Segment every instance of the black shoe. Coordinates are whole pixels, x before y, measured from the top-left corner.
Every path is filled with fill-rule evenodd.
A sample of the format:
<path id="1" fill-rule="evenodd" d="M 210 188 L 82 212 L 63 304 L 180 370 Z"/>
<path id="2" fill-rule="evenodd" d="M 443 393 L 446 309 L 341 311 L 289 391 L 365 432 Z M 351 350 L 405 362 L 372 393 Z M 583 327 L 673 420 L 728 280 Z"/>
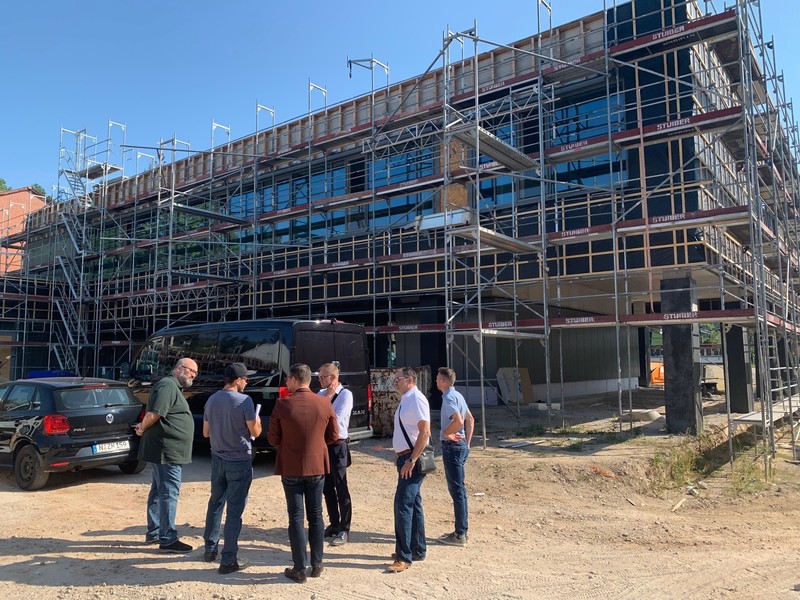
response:
<path id="1" fill-rule="evenodd" d="M 155 538 L 145 538 L 145 544 L 148 545 L 158 544 L 159 542 L 159 538 L 157 537 Z"/>
<path id="2" fill-rule="evenodd" d="M 243 570 L 250 564 L 248 560 L 243 558 L 237 558 L 233 563 L 227 564 L 221 564 L 218 570 L 218 574 L 227 574 Z"/>
<path id="3" fill-rule="evenodd" d="M 325 528 L 324 533 L 324 537 L 333 537 L 339 534 L 339 528 L 332 525 L 330 525 Z"/>
<path id="4" fill-rule="evenodd" d="M 169 544 L 160 544 L 158 549 L 162 552 L 175 553 L 188 553 L 192 551 L 193 547 L 177 540 Z"/>
<path id="5" fill-rule="evenodd" d="M 284 572 L 285 577 L 299 583 L 305 583 L 307 578 L 306 574 L 305 569 L 286 568 Z"/>
<path id="6" fill-rule="evenodd" d="M 314 566 L 311 571 L 310 576 L 314 578 L 316 578 L 320 577 L 324 569 L 324 567 L 320 565 L 318 566 Z"/>
<path id="7" fill-rule="evenodd" d="M 217 556 L 217 550 L 209 551 L 208 550 L 204 552 L 204 560 L 207 562 L 214 562 Z"/>

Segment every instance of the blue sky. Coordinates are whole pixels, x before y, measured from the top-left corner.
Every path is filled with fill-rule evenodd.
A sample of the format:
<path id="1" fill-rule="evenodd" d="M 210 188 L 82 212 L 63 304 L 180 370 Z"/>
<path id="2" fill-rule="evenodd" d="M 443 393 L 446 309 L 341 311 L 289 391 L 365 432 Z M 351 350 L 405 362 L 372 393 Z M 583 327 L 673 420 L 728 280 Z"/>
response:
<path id="1" fill-rule="evenodd" d="M 309 81 L 326 89 L 329 105 L 370 91 L 370 71 L 356 67 L 350 79 L 346 59 L 374 58 L 389 65 L 391 82 L 407 79 L 426 70 L 441 48 L 443 31 L 469 29 L 476 20 L 480 37 L 505 44 L 536 32 L 536 0 L 464 1 L 408 0 L 398 3 L 351 0 L 338 3 L 315 0 L 288 2 L 229 0 L 224 3 L 207 0 L 73 0 L 27 0 L 5 3 L 0 41 L 0 70 L 4 90 L 0 98 L 0 176 L 13 188 L 39 183 L 49 193 L 58 180 L 60 128 L 82 130 L 102 140 L 106 138 L 109 119 L 125 125 L 127 145 L 154 146 L 173 135 L 200 151 L 211 146 L 211 121 L 230 128 L 232 140 L 254 132 L 256 101 L 275 110 L 278 123 L 307 113 Z M 798 55 L 798 35 L 789 16 L 798 8 L 791 0 L 761 0 L 766 38 L 774 37 L 779 69 L 784 69 L 788 94 L 800 101 L 800 69 L 791 57 Z M 603 9 L 603 0 L 552 0 L 554 25 Z M 322 108 L 322 93 L 313 92 L 312 108 Z M 261 127 L 271 124 L 269 113 L 262 111 L 258 120 Z M 224 131 L 215 131 L 215 145 L 226 141 Z M 375 70 L 376 87 L 386 80 L 383 72 Z M 120 129 L 113 129 L 112 140 L 121 142 Z M 133 159 L 125 167 L 128 174 L 133 172 Z"/>

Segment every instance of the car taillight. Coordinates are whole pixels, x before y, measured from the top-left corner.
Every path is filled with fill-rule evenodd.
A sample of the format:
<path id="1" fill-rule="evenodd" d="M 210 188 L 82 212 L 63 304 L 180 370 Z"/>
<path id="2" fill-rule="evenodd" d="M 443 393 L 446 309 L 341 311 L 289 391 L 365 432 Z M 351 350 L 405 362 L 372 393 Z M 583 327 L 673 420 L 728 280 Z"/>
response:
<path id="1" fill-rule="evenodd" d="M 70 426 L 66 416 L 56 414 L 54 415 L 45 415 L 43 422 L 43 432 L 47 435 L 57 435 L 66 433 L 70 431 Z"/>
<path id="2" fill-rule="evenodd" d="M 137 422 L 142 422 L 147 411 L 147 406 L 143 404 L 138 417 Z"/>
<path id="3" fill-rule="evenodd" d="M 282 386 L 280 387 L 279 388 L 279 398 L 286 398 L 291 394 L 286 386 Z"/>
<path id="4" fill-rule="evenodd" d="M 368 414 L 370 417 L 368 426 L 373 427 L 372 416 L 373 413 L 372 408 L 372 404 L 373 400 L 371 384 L 367 384 Z"/>

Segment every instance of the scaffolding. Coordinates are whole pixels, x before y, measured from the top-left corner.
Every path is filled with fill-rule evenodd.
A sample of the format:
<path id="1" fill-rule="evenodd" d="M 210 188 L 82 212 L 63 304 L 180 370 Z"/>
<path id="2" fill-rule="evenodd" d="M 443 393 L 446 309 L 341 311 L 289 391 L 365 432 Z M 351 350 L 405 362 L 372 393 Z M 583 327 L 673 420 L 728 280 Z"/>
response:
<path id="1" fill-rule="evenodd" d="M 536 33 L 510 45 L 482 39 L 477 26 L 444 34 L 441 49 L 421 76 L 391 84 L 388 66 L 373 57 L 346 61 L 371 72 L 370 93 L 332 105 L 325 87 L 309 81 L 307 114 L 276 124 L 274 110 L 257 103 L 255 133 L 232 141 L 230 129 L 212 120 L 210 151 L 195 151 L 174 136 L 150 148 L 136 147 L 134 174 L 127 176 L 115 158 L 124 146 L 125 127 L 111 122 L 105 141 L 79 131 L 63 130 L 57 203 L 31 218 L 25 233 L 32 249 L 27 276 L 46 279 L 49 309 L 28 292 L 15 302 L 33 305 L 31 327 L 47 309 L 61 326 L 50 328 L 48 344 L 59 367 L 82 372 L 120 369 L 135 344 L 157 329 L 172 324 L 279 316 L 353 318 L 369 325 L 374 364 L 394 366 L 398 356 L 420 365 L 423 358 L 454 366 L 474 399 L 498 398 L 519 416 L 527 397 L 525 369 L 535 372 L 534 392 L 550 419 L 568 416 L 568 400 L 580 393 L 616 392 L 620 414 L 633 409 L 632 389 L 647 384 L 649 328 L 683 326 L 696 337 L 699 324 L 714 323 L 722 330 L 726 366 L 754 349 L 756 378 L 748 387 L 760 404 L 745 412 L 731 406 L 731 381 L 726 386 L 729 427 L 754 423 L 760 432 L 766 469 L 776 451 L 776 424 L 787 420 L 794 442 L 798 371 L 798 131 L 775 55 L 775 42 L 763 38 L 760 3 L 746 0 L 718 12 L 711 3 L 677 0 L 605 4 L 602 11 L 554 28 L 548 1 L 538 0 Z M 676 292 L 691 298 L 685 310 L 664 309 Z M 259 129 L 259 112 L 271 112 L 272 127 Z M 385 71 L 386 86 L 376 87 L 375 69 Z M 500 381 L 496 367 L 511 369 L 510 379 Z"/>

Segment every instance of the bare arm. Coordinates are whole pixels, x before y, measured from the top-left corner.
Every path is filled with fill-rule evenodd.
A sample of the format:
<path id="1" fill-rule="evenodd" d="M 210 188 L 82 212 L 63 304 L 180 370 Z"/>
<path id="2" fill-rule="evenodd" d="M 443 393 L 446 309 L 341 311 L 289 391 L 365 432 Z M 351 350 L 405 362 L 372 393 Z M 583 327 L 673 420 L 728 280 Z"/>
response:
<path id="1" fill-rule="evenodd" d="M 136 435 L 142 436 L 144 432 L 155 424 L 161 417 L 156 413 L 151 412 L 147 412 L 144 417 L 141 423 L 138 423 L 135 428 Z"/>
<path id="2" fill-rule="evenodd" d="M 262 425 L 261 421 L 260 416 L 256 415 L 256 419 L 251 421 L 246 421 L 246 424 L 251 436 L 255 438 L 259 436 L 262 432 Z"/>
<path id="3" fill-rule="evenodd" d="M 466 414 L 465 425 L 465 433 L 467 445 L 469 449 L 471 446 L 471 440 L 473 436 L 474 431 L 475 421 L 474 417 L 469 409 Z"/>
<path id="4" fill-rule="evenodd" d="M 204 420 L 203 423 L 203 435 L 206 439 L 210 437 L 210 428 L 208 420 Z"/>

